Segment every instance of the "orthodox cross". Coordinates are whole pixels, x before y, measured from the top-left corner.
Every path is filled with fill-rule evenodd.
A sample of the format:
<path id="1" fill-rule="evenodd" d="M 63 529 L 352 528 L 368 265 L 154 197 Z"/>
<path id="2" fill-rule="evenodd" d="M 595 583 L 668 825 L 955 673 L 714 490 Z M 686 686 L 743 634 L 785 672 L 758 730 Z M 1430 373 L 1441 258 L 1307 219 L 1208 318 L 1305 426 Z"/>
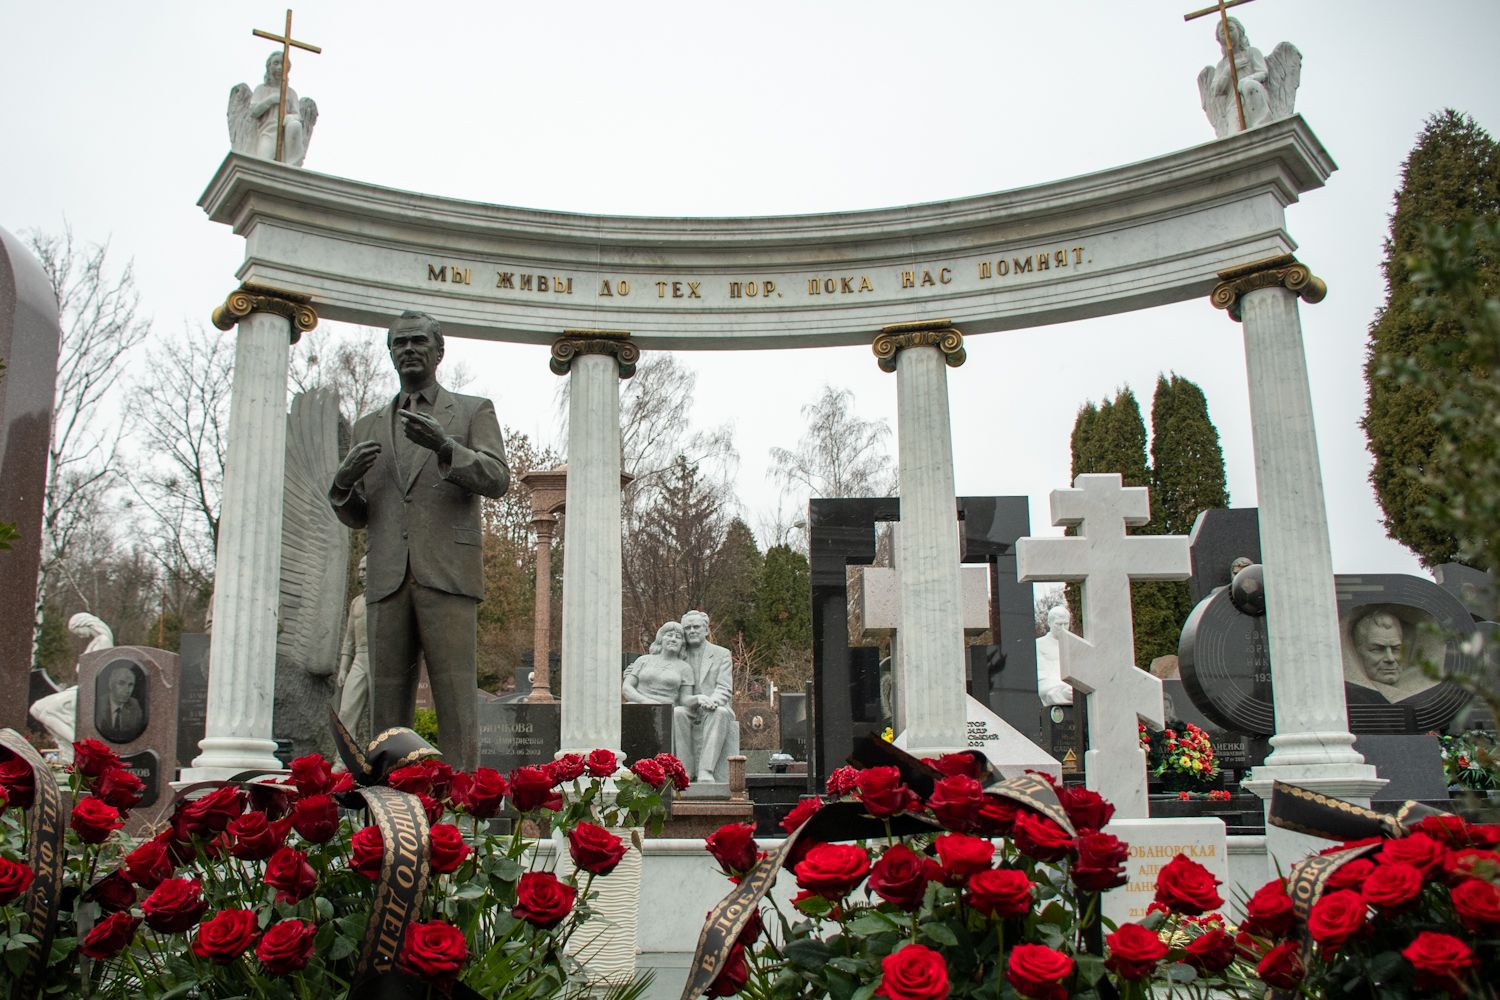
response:
<path id="1" fill-rule="evenodd" d="M 1063 679 L 1086 697 L 1090 747 L 1085 755 L 1086 787 L 1108 795 L 1122 818 L 1148 818 L 1145 760 L 1138 738 L 1138 718 L 1158 728 L 1165 724 L 1161 680 L 1135 665 L 1130 600 L 1130 581 L 1188 579 L 1191 566 L 1187 536 L 1127 536 L 1124 528 L 1149 522 L 1149 499 L 1146 487 L 1123 487 L 1119 474 L 1087 474 L 1076 477 L 1075 487 L 1051 492 L 1052 523 L 1079 528 L 1076 537 L 1019 539 L 1017 549 L 1018 580 L 1082 582 L 1084 638 L 1067 631 L 1059 635 L 1059 659 Z"/>
<path id="2" fill-rule="evenodd" d="M 286 112 L 286 96 L 291 65 L 290 48 L 294 46 L 318 54 L 322 53 L 320 47 L 294 39 L 292 35 L 292 10 L 287 8 L 284 33 L 278 36 L 270 32 L 259 29 L 253 29 L 254 36 L 281 43 L 283 59 L 280 83 L 280 91 L 278 104 L 275 161 L 281 162 L 283 154 L 284 131 Z"/>
<path id="3" fill-rule="evenodd" d="M 1251 0 L 1216 0 L 1216 5 L 1184 15 L 1184 20 L 1188 21 L 1217 12 L 1221 18 L 1221 28 L 1223 32 L 1235 101 L 1241 132 L 1247 128 L 1239 86 L 1239 82 L 1232 39 L 1229 30 L 1227 12 L 1228 8 L 1251 2 Z"/>

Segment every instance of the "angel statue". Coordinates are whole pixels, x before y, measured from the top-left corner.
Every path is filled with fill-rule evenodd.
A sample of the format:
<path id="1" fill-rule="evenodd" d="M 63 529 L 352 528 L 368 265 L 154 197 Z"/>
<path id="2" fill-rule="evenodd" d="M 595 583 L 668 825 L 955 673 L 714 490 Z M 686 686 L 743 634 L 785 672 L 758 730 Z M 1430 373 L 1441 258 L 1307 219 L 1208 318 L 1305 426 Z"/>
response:
<path id="1" fill-rule="evenodd" d="M 232 150 L 266 159 L 276 159 L 278 110 L 281 94 L 283 66 L 283 53 L 277 51 L 268 56 L 264 81 L 253 90 L 242 82 L 231 89 L 227 115 Z M 299 98 L 289 85 L 285 90 L 286 110 L 281 161 L 294 166 L 301 166 L 305 158 L 307 146 L 318 115 L 316 103 L 310 98 Z"/>
<path id="2" fill-rule="evenodd" d="M 1218 138 L 1292 116 L 1303 55 L 1289 42 L 1280 42 L 1268 58 L 1249 44 L 1244 28 L 1237 18 L 1228 18 L 1215 29 L 1222 55 L 1217 65 L 1204 67 L 1198 77 L 1201 104 Z M 1237 75 L 1240 102 L 1243 109 L 1243 127 L 1240 123 L 1233 82 Z"/>

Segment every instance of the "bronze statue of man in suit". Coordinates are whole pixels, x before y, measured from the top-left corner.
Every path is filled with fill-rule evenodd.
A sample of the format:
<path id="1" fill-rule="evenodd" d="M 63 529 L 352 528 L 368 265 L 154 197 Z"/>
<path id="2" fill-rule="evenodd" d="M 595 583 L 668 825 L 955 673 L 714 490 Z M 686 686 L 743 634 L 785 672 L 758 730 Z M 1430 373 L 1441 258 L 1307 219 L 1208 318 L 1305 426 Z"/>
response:
<path id="1" fill-rule="evenodd" d="M 427 314 L 407 311 L 389 328 L 387 345 L 402 388 L 395 399 L 355 422 L 352 446 L 335 475 L 329 497 L 338 519 L 351 527 L 369 529 L 366 591 L 373 733 L 412 723 L 418 679 L 418 653 L 425 654 L 439 725 L 439 748 L 452 766 L 471 770 L 477 763 L 476 610 L 484 589 L 481 544 L 480 496 L 500 498 L 510 484 L 501 431 L 490 400 L 448 392 L 436 383 L 436 370 L 445 350 L 439 323 Z"/>

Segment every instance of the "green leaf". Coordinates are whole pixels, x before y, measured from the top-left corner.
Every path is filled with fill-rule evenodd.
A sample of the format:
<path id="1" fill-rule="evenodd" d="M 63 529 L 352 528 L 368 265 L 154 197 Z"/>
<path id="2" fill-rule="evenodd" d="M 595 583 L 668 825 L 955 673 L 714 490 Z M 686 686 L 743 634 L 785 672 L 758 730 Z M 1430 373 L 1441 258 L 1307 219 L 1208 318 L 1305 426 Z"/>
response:
<path id="1" fill-rule="evenodd" d="M 818 939 L 809 938 L 787 942 L 782 948 L 787 960 L 799 968 L 815 972 L 829 961 L 831 952 L 827 945 Z"/>
<path id="2" fill-rule="evenodd" d="M 875 910 L 870 910 L 849 921 L 846 925 L 847 930 L 852 934 L 861 937 L 880 933 L 891 930 L 901 930 L 901 928 L 891 916 L 881 911 Z"/>
<path id="3" fill-rule="evenodd" d="M 949 947 L 957 947 L 958 939 L 952 928 L 943 923 L 929 923 L 919 925 L 919 937 L 924 937 L 940 945 L 945 945 Z"/>
<path id="4" fill-rule="evenodd" d="M 314 899 L 316 913 L 319 921 L 324 922 L 331 921 L 334 916 L 334 909 L 333 904 L 326 898 L 320 896 Z"/>

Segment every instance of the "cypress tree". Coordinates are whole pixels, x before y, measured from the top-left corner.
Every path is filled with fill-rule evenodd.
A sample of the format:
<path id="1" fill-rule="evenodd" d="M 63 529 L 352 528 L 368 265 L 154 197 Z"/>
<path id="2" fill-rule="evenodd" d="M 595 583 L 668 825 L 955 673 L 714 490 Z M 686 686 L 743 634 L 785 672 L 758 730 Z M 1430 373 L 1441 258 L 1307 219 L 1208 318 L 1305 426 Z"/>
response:
<path id="1" fill-rule="evenodd" d="M 1364 372 L 1368 396 L 1362 425 L 1375 460 L 1370 479 L 1383 512 L 1387 535 L 1409 547 L 1427 567 L 1460 558 L 1459 546 L 1450 526 L 1430 516 L 1434 486 L 1452 477 L 1454 470 L 1444 470 L 1442 456 L 1455 453 L 1439 447 L 1441 434 L 1434 420 L 1439 396 L 1421 379 L 1399 378 L 1386 364 L 1387 358 L 1433 358 L 1452 353 L 1448 366 L 1453 371 L 1472 370 L 1473 362 L 1464 356 L 1464 331 L 1454 312 L 1420 308 L 1418 290 L 1412 283 L 1411 257 L 1423 251 L 1425 229 L 1500 216 L 1500 154 L 1494 140 L 1468 116 L 1449 109 L 1430 118 L 1403 166 L 1382 267 L 1386 286 L 1386 302 L 1371 324 Z M 1475 269 L 1481 288 L 1491 295 L 1500 287 L 1500 260 L 1481 254 L 1467 264 Z"/>
<path id="2" fill-rule="evenodd" d="M 753 634 L 755 625 L 755 596 L 761 573 L 763 559 L 750 528 L 739 518 L 734 518 L 729 524 L 722 541 L 710 564 L 705 609 L 710 615 L 716 640 L 720 645 L 727 645 L 738 633 L 748 638 Z"/>
<path id="3" fill-rule="evenodd" d="M 769 547 L 765 553 L 755 594 L 755 619 L 752 640 L 763 654 L 774 663 L 811 662 L 811 603 L 810 566 L 806 556 L 786 545 Z M 808 678 L 775 677 L 784 686 L 792 686 Z"/>

